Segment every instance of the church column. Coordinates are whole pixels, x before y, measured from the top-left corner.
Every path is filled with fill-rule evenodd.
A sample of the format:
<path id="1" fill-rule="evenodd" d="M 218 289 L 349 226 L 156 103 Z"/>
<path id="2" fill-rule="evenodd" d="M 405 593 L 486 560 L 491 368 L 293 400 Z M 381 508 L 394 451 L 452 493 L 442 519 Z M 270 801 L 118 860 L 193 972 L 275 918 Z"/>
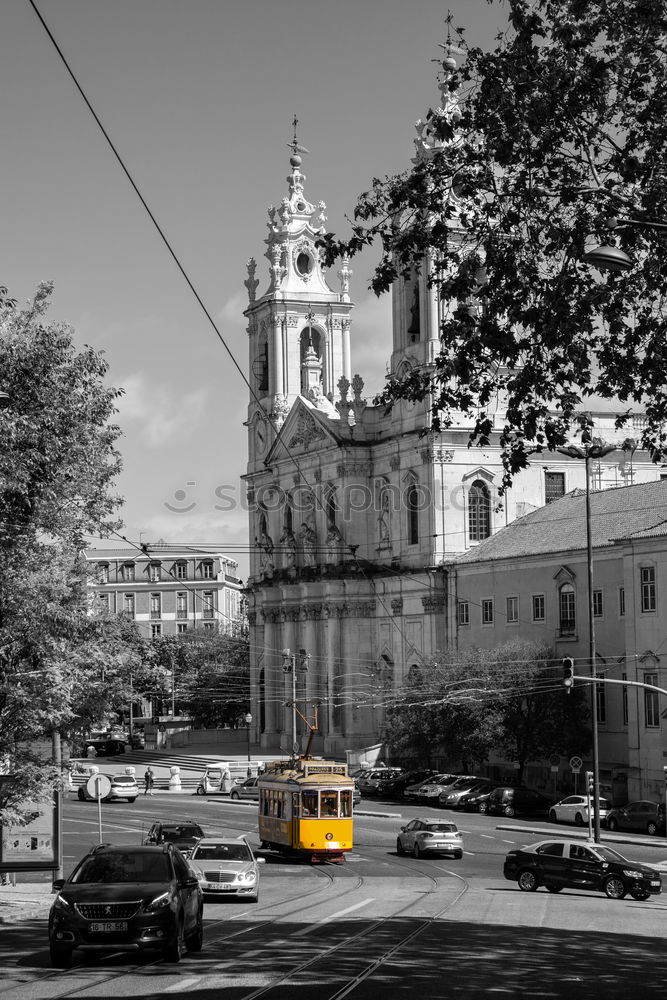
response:
<path id="1" fill-rule="evenodd" d="M 264 654 L 263 663 L 265 674 L 265 729 L 264 736 L 267 749 L 271 748 L 275 740 L 275 736 L 280 732 L 277 706 L 280 694 L 278 686 L 278 682 L 275 647 L 276 643 L 276 630 L 275 626 L 278 612 L 273 608 L 261 611 L 264 618 L 263 640 L 264 644 Z"/>
<path id="2" fill-rule="evenodd" d="M 343 360 L 343 374 L 350 382 L 352 378 L 351 365 L 350 340 L 350 321 L 346 319 L 341 320 L 342 334 Z"/>
<path id="3" fill-rule="evenodd" d="M 273 395 L 279 395 L 283 396 L 285 393 L 283 367 L 283 347 L 282 320 L 278 315 L 274 315 L 273 320 Z"/>
<path id="4" fill-rule="evenodd" d="M 427 276 L 432 274 L 434 267 L 432 254 L 429 252 L 426 257 L 426 267 L 424 280 L 427 307 L 426 318 L 426 335 L 429 342 L 434 342 L 439 343 L 440 336 L 439 295 L 439 287 L 437 283 L 429 288 Z"/>

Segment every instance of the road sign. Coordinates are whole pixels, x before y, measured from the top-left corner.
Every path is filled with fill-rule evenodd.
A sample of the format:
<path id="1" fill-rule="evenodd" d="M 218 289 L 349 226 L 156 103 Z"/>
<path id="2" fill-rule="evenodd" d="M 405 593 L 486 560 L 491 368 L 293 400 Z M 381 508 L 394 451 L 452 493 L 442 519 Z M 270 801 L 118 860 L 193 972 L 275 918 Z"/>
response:
<path id="1" fill-rule="evenodd" d="M 558 768 L 560 761 L 560 756 L 554 754 L 549 758 L 550 766 L 553 768 Z"/>
<path id="2" fill-rule="evenodd" d="M 96 773 L 91 776 L 86 783 L 86 789 L 88 793 L 93 799 L 104 798 L 111 791 L 111 781 L 105 774 Z"/>
<path id="3" fill-rule="evenodd" d="M 569 763 L 573 774 L 577 774 L 581 772 L 582 763 L 583 763 L 581 758 L 577 756 L 573 756 L 570 760 Z"/>

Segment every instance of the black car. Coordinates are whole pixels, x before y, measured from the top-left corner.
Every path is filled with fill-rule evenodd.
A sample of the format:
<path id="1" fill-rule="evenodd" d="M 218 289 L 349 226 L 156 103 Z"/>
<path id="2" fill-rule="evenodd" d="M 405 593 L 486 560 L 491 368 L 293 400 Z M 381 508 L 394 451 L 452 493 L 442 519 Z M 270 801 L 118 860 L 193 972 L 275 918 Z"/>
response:
<path id="1" fill-rule="evenodd" d="M 521 891 L 535 891 L 542 885 L 550 892 L 556 893 L 565 888 L 581 889 L 604 892 L 609 898 L 622 899 L 628 892 L 635 900 L 647 900 L 651 894 L 661 894 L 661 876 L 655 869 L 626 859 L 613 849 L 597 844 L 588 844 L 560 840 L 556 841 L 544 841 L 509 852 L 504 861 L 504 877 L 517 882 Z"/>
<path id="2" fill-rule="evenodd" d="M 547 815 L 552 804 L 553 800 L 536 791 L 523 786 L 511 786 L 507 785 L 498 787 L 490 793 L 488 801 L 488 812 L 492 814 L 500 814 L 510 818 L 516 815 L 529 815 L 534 816 Z"/>
<path id="3" fill-rule="evenodd" d="M 97 756 L 114 756 L 126 753 L 126 740 L 115 738 L 105 738 L 84 741 L 82 748 L 82 752 L 84 756 L 88 756 L 90 746 L 94 749 Z"/>
<path id="4" fill-rule="evenodd" d="M 652 836 L 665 832 L 665 819 L 664 804 L 647 800 L 631 801 L 624 806 L 611 809 L 606 815 L 605 824 L 610 831 L 622 830 L 646 833 Z"/>
<path id="5" fill-rule="evenodd" d="M 49 915 L 49 938 L 51 962 L 55 967 L 68 968 L 74 949 L 117 951 L 159 949 L 167 962 L 179 962 L 184 948 L 192 952 L 200 952 L 203 942 L 203 895 L 198 880 L 179 851 L 170 844 L 159 846 L 121 846 L 97 845 L 81 860 L 68 879 L 55 880 L 54 887 L 58 892 Z"/>
<path id="6" fill-rule="evenodd" d="M 187 859 L 199 840 L 205 836 L 204 832 L 199 824 L 189 821 L 165 822 L 156 822 L 152 824 L 144 840 L 144 845 L 170 843 L 179 848 Z"/>

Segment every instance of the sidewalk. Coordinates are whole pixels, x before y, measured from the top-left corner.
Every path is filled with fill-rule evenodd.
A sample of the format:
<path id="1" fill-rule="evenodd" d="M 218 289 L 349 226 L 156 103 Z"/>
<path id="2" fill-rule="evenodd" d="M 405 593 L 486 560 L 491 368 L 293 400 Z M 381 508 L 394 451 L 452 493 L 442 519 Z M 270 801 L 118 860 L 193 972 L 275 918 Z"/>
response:
<path id="1" fill-rule="evenodd" d="M 14 923 L 19 920 L 40 919 L 46 919 L 54 899 L 50 873 L 47 881 L 34 882 L 18 881 L 16 886 L 8 885 L 0 886 L 0 926 Z M 23 879 L 35 877 L 32 873 L 21 873 L 16 879 Z"/>

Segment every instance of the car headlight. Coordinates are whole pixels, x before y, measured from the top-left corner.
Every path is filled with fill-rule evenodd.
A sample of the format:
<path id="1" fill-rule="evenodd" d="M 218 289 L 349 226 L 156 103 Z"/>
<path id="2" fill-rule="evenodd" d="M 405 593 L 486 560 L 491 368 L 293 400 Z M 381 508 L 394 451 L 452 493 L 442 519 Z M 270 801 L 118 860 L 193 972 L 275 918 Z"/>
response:
<path id="1" fill-rule="evenodd" d="M 623 870 L 622 874 L 627 877 L 632 878 L 640 878 L 638 879 L 644 878 L 644 873 L 636 870 L 629 869 L 627 870 Z"/>
<path id="2" fill-rule="evenodd" d="M 199 881 L 203 881 L 205 878 L 204 873 L 201 869 L 191 866 L 194 875 Z"/>
<path id="3" fill-rule="evenodd" d="M 53 904 L 53 908 L 55 912 L 60 913 L 68 914 L 72 912 L 72 907 L 66 899 L 60 895 L 58 895 L 55 900 Z"/>
<path id="4" fill-rule="evenodd" d="M 167 891 L 158 895 L 149 903 L 145 905 L 145 910 L 154 912 L 160 910 L 169 906 L 172 899 L 171 892 Z"/>
<path id="5" fill-rule="evenodd" d="M 237 880 L 240 882 L 251 882 L 255 881 L 256 877 L 256 872 L 253 870 L 251 870 L 246 872 L 242 872 L 237 875 Z"/>

